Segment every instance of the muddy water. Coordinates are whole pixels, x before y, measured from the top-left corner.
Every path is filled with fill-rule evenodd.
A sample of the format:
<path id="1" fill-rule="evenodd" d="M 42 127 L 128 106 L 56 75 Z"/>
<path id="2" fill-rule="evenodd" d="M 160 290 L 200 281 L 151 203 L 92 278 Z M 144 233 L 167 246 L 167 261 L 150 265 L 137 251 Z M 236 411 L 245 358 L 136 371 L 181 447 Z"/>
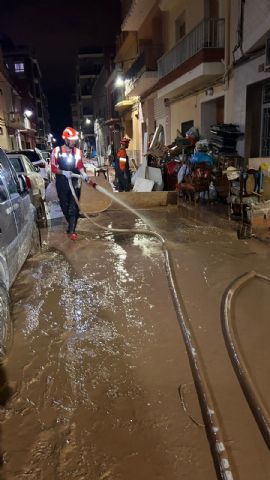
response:
<path id="1" fill-rule="evenodd" d="M 156 241 L 138 236 L 103 234 L 85 221 L 81 221 L 79 242 L 70 243 L 61 229 L 50 230 L 43 240 L 44 252 L 27 261 L 12 290 L 13 317 L 15 329 L 13 347 L 4 367 L 11 391 L 10 398 L 0 412 L 3 462 L 2 479 L 18 479 L 43 480 L 48 479 L 141 480 L 207 479 L 212 480 L 215 476 L 204 429 L 193 422 L 181 406 L 178 389 L 182 384 L 187 409 L 198 422 L 202 422 L 184 347 L 169 295 L 160 248 Z M 119 227 L 134 227 L 134 218 L 115 212 L 104 216 L 100 220 Z M 168 223 L 167 213 L 161 210 L 159 220 Z"/>

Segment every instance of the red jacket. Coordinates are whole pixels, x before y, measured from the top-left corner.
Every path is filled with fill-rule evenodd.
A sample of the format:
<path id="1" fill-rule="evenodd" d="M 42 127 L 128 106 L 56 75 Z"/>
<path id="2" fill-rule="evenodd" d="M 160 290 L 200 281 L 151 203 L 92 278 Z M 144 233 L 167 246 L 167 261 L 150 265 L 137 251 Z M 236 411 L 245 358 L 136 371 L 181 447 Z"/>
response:
<path id="1" fill-rule="evenodd" d="M 58 161 L 59 157 L 60 149 L 61 148 L 61 154 L 66 154 L 66 155 L 70 154 L 70 149 L 64 145 L 61 147 L 58 147 L 54 148 L 51 154 L 51 169 L 52 173 L 56 174 L 58 167 Z M 75 154 L 76 166 L 75 164 L 76 169 L 80 170 L 84 168 L 84 165 L 82 160 L 83 156 L 83 154 L 81 150 L 75 147 L 74 150 Z"/>

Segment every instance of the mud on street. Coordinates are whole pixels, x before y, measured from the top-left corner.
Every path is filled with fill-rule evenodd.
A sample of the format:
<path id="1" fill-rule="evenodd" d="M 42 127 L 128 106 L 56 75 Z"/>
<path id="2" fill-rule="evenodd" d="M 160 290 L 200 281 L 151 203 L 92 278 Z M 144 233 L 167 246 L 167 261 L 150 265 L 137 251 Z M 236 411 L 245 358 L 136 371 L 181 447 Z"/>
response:
<path id="1" fill-rule="evenodd" d="M 28 259 L 17 279 L 12 290 L 14 337 L 11 352 L 2 367 L 2 393 L 5 392 L 0 414 L 2 466 L 1 478 L 7 480 L 19 479 L 38 480 L 90 479 L 95 480 L 152 480 L 201 479 L 214 480 L 216 476 L 184 344 L 171 299 L 164 269 L 164 259 L 159 243 L 154 239 L 137 235 L 105 234 L 84 220 L 79 220 L 79 242 L 71 244 L 65 237 L 62 227 L 55 227 L 43 233 L 43 251 Z M 270 476 L 269 452 L 250 410 L 234 372 L 223 339 L 220 316 L 220 306 L 223 293 L 233 279 L 247 271 L 254 270 L 270 276 L 268 247 L 255 241 L 239 242 L 233 233 L 212 225 L 182 217 L 176 207 L 165 207 L 143 212 L 166 238 L 171 253 L 178 286 L 182 294 L 201 353 L 208 380 L 222 424 L 236 479 L 268 480 Z M 269 285 L 254 279 L 237 297 L 234 312 L 239 343 L 259 392 L 269 409 L 270 388 L 269 383 Z M 128 212 L 109 211 L 99 217 L 99 222 L 113 227 L 132 228 L 140 226 Z M 179 396 L 180 385 L 184 396 L 185 412 Z"/>

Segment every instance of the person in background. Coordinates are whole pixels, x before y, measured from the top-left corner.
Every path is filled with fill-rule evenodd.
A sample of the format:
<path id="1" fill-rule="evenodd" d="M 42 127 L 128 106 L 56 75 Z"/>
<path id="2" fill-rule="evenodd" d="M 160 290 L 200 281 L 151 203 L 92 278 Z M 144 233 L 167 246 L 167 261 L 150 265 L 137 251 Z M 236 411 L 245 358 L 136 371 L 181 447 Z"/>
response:
<path id="1" fill-rule="evenodd" d="M 61 208 L 64 215 L 67 221 L 68 225 L 67 233 L 69 238 L 73 241 L 77 239 L 76 228 L 79 215 L 79 209 L 73 196 L 68 182 L 71 181 L 77 197 L 78 199 L 80 196 L 80 179 L 72 177 L 73 173 L 80 175 L 85 182 L 91 182 L 85 171 L 83 161 L 83 152 L 76 146 L 79 140 L 78 133 L 71 127 L 66 127 L 63 132 L 62 137 L 65 143 L 63 146 L 58 146 L 53 149 L 51 156 L 51 172 L 56 175 L 56 188 Z"/>
<path id="2" fill-rule="evenodd" d="M 116 154 L 115 161 L 115 173 L 117 180 L 118 191 L 129 191 L 131 187 L 131 183 L 129 163 L 127 152 L 130 140 L 124 136 L 120 141 L 120 147 Z"/>

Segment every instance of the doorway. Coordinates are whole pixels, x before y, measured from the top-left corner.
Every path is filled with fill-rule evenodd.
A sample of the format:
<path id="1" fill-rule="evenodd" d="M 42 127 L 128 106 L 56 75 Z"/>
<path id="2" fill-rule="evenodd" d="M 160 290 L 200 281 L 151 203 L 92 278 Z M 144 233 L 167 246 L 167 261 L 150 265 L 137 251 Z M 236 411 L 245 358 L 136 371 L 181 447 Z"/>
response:
<path id="1" fill-rule="evenodd" d="M 211 136 L 210 131 L 210 127 L 218 123 L 224 123 L 224 96 L 222 96 L 207 102 L 203 102 L 201 105 L 201 133 L 203 137 L 209 140 Z"/>

